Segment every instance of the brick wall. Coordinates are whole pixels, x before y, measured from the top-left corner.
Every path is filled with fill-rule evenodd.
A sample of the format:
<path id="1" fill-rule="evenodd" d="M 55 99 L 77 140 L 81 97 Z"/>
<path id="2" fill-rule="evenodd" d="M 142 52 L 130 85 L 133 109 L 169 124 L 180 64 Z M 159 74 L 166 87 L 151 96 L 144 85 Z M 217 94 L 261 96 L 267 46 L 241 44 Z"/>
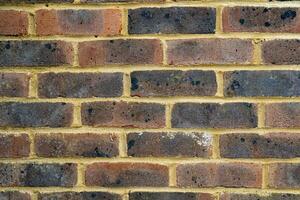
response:
<path id="1" fill-rule="evenodd" d="M 195 1 L 149 0 L 0 0 L 0 200 L 179 200 L 300 200 L 300 191 L 300 1 L 250 0 L 199 0 Z"/>

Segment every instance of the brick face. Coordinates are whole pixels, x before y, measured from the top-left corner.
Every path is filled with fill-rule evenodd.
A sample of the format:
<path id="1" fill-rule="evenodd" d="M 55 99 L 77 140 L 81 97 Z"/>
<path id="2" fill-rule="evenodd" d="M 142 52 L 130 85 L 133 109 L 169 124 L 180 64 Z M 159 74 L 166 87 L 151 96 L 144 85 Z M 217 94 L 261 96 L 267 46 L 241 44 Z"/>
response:
<path id="1" fill-rule="evenodd" d="M 98 199 L 117 200 L 121 200 L 121 196 L 116 194 L 104 192 L 61 192 L 59 193 L 39 193 L 38 196 L 38 200 L 54 200 L 52 199 L 67 200 L 71 199 L 78 200 L 87 200 Z"/>
<path id="2" fill-rule="evenodd" d="M 284 189 L 291 188 L 299 188 L 300 186 L 299 175 L 300 165 L 296 163 L 293 164 L 289 163 L 277 163 L 269 166 L 269 184 L 268 184 L 270 188 L 286 188 Z"/>
<path id="3" fill-rule="evenodd" d="M 3 158 L 15 158 L 28 157 L 30 152 L 30 140 L 28 135 L 26 134 L 15 135 L 11 134 L 0 134 L 0 147 L 1 145 L 0 152 L 0 157 Z"/>
<path id="4" fill-rule="evenodd" d="M 27 35 L 28 31 L 28 14 L 25 12 L 21 11 L 5 10 L 1 10 L 0 13 L 0 35 L 10 35 L 14 36 Z"/>
<path id="5" fill-rule="evenodd" d="M 28 96 L 29 90 L 29 81 L 30 77 L 26 74 L 22 73 L 0 73 L 0 96 L 7 97 L 24 97 Z"/>
<path id="6" fill-rule="evenodd" d="M 30 194 L 16 191 L 8 191 L 6 192 L 0 192 L 0 199 L 5 200 L 31 200 Z"/>
<path id="7" fill-rule="evenodd" d="M 129 200 L 144 200 L 155 199 L 174 200 L 183 200 L 181 199 L 190 200 L 214 200 L 213 195 L 204 193 L 194 193 L 188 192 L 190 193 L 169 192 L 135 192 L 129 194 Z"/>
<path id="8" fill-rule="evenodd" d="M 264 200 L 295 200 L 299 199 L 299 195 L 295 194 L 289 194 L 285 193 L 281 194 L 276 193 L 270 194 L 265 194 L 261 195 L 257 194 L 240 194 L 228 193 L 224 193 L 226 194 L 222 194 L 220 200 L 237 200 L 235 199 L 244 200 L 259 200 L 257 199 Z"/>

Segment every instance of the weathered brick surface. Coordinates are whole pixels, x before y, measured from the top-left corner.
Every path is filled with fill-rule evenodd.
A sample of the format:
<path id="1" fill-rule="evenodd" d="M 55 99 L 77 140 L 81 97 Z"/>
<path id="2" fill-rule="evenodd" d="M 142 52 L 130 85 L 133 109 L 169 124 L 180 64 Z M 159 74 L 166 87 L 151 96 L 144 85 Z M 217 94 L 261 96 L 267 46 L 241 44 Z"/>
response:
<path id="1" fill-rule="evenodd" d="M 123 73 L 66 73 L 46 73 L 38 75 L 39 86 L 38 91 L 40 97 L 45 98 L 52 98 L 63 97 L 76 98 L 99 97 L 117 97 L 122 95 L 123 91 Z"/>
<path id="2" fill-rule="evenodd" d="M 153 33 L 174 34 L 197 34 L 214 33 L 216 24 L 216 14 L 214 8 L 188 7 L 172 7 L 170 8 L 148 8 L 130 9 L 128 13 L 128 32 L 131 34 L 149 34 Z"/>
<path id="3" fill-rule="evenodd" d="M 213 103 L 179 103 L 174 105 L 172 112 L 172 127 L 177 128 L 255 128 L 257 125 L 257 109 L 255 104 L 245 103 L 227 103 L 223 104 Z"/>
<path id="4" fill-rule="evenodd" d="M 85 175 L 86 185 L 91 186 L 114 187 L 124 187 L 128 186 L 151 187 L 168 186 L 168 168 L 163 165 L 154 164 L 138 163 L 97 163 L 87 166 Z"/>
<path id="5" fill-rule="evenodd" d="M 189 192 L 185 193 L 175 192 L 135 192 L 129 194 L 129 200 L 148 200 L 152 199 L 161 200 L 202 200 L 212 200 L 214 199 L 213 195 L 205 193 L 193 193 Z"/>
<path id="6" fill-rule="evenodd" d="M 167 40 L 167 50 L 168 64 L 173 65 L 186 65 L 209 64 L 247 64 L 252 63 L 253 51 L 253 46 L 251 40 L 236 39 L 183 39 L 179 40 Z"/>
<path id="7" fill-rule="evenodd" d="M 296 33 L 300 32 L 300 27 L 299 8 L 283 8 L 261 7 L 228 7 L 223 10 L 222 17 L 223 30 L 226 32 L 285 32 Z"/>
<path id="8" fill-rule="evenodd" d="M 130 133 L 127 137 L 127 150 L 129 156 L 138 157 L 146 157 L 150 156 L 159 157 L 177 156 L 192 157 L 207 157 L 211 156 L 212 152 L 212 135 L 205 133 L 181 133 L 183 132 L 175 133 L 156 133 L 145 132 L 141 133 Z"/>
<path id="9" fill-rule="evenodd" d="M 0 35 L 8 35 L 17 36 L 26 35 L 28 32 L 28 15 L 27 13 L 23 11 L 5 10 L 1 10 L 0 13 Z"/>
<path id="10" fill-rule="evenodd" d="M 156 39 L 129 39 L 127 40 L 119 39 L 117 40 L 109 40 L 95 41 L 83 42 L 79 43 L 79 64 L 82 66 L 93 66 L 109 64 L 161 64 L 163 59 L 162 50 L 162 45 L 160 41 Z"/>
<path id="11" fill-rule="evenodd" d="M 104 36 L 119 35 L 121 31 L 121 13 L 118 9 L 98 10 L 74 10 L 70 9 L 66 10 L 47 10 L 43 9 L 36 12 L 36 26 L 38 35 L 99 35 Z"/>
<path id="12" fill-rule="evenodd" d="M 29 81 L 30 77 L 26 74 L 22 73 L 0 73 L 0 96 L 5 97 L 24 97 L 28 96 L 29 86 Z"/>
<path id="13" fill-rule="evenodd" d="M 51 41 L 26 40 L 22 41 L 0 41 L 0 67 L 21 66 L 27 67 L 34 66 L 52 66 L 67 65 L 72 64 L 73 56 L 73 49 L 70 43 L 62 41 Z"/>
<path id="14" fill-rule="evenodd" d="M 125 102 L 113 102 L 107 101 L 105 102 L 96 102 L 86 103 L 82 104 L 82 110 L 81 112 L 82 122 L 84 125 L 97 126 L 125 127 L 153 128 L 161 128 L 165 126 L 165 109 L 164 105 L 153 103 L 147 103 Z"/>
<path id="15" fill-rule="evenodd" d="M 0 127 L 66 127 L 71 125 L 73 117 L 73 108 L 71 104 L 61 103 L 46 103 L 48 102 L 40 103 L 29 103 L 7 102 L 2 102 L 0 105 Z"/>
<path id="16" fill-rule="evenodd" d="M 234 187 L 257 188 L 261 188 L 262 182 L 262 170 L 261 165 L 257 164 L 243 163 L 207 163 L 201 163 L 197 164 L 182 164 L 177 167 L 177 185 L 180 187 Z"/>
<path id="17" fill-rule="evenodd" d="M 3 158 L 15 158 L 28 157 L 30 152 L 30 142 L 29 138 L 27 134 L 21 134 L 17 135 L 11 134 L 0 134 L 0 157 Z"/>
<path id="18" fill-rule="evenodd" d="M 114 157 L 118 155 L 118 144 L 119 144 L 117 135 L 111 134 L 76 134 L 52 134 L 42 135 L 38 134 L 35 138 L 35 149 L 37 156 L 46 157 L 79 157 L 77 156 L 86 157 Z"/>
<path id="19" fill-rule="evenodd" d="M 121 200 L 121 196 L 116 194 L 105 192 L 61 192 L 59 193 L 39 193 L 38 196 L 38 200 L 99 200 L 97 199 L 102 200 Z"/>
<path id="20" fill-rule="evenodd" d="M 43 3 L 71 3 L 75 0 L 0 0 L 0 3 L 4 3 L 19 4 L 28 4 Z"/>
<path id="21" fill-rule="evenodd" d="M 265 194 L 261 195 L 257 194 L 247 194 L 229 193 L 225 193 L 221 195 L 220 200 L 298 200 L 300 196 L 296 194 L 289 194 L 285 193 L 281 194 L 276 193 L 270 194 Z"/>
<path id="22" fill-rule="evenodd" d="M 299 179 L 300 173 L 299 175 L 300 165 L 297 163 L 292 163 L 294 164 L 288 163 L 278 163 L 274 164 L 269 165 L 269 181 L 268 186 L 271 188 L 300 188 L 300 177 Z"/>
<path id="23" fill-rule="evenodd" d="M 164 0 L 79 0 L 83 3 L 160 3 L 166 1 Z"/>
<path id="24" fill-rule="evenodd" d="M 300 103 L 274 103 L 270 104 L 267 104 L 265 108 L 266 112 L 265 121 L 266 127 L 288 128 L 295 128 L 300 127 Z"/>
<path id="25" fill-rule="evenodd" d="M 60 186 L 65 187 L 70 187 L 75 185 L 77 181 L 77 168 L 76 164 L 69 164 L 71 163 L 63 164 L 51 164 L 45 163 L 41 164 L 33 163 L 23 164 L 1 163 L 0 166 L 0 186 L 4 187 L 15 186 L 38 187 Z"/>
<path id="26" fill-rule="evenodd" d="M 0 192 L 0 199 L 3 200 L 31 200 L 30 194 L 16 191 L 8 191 L 6 192 Z"/>
<path id="27" fill-rule="evenodd" d="M 215 73 L 212 71 L 193 71 L 195 70 L 187 71 L 175 71 L 172 70 L 168 71 L 136 71 L 131 74 L 131 95 L 134 96 L 212 96 L 216 94 L 217 86 Z"/>

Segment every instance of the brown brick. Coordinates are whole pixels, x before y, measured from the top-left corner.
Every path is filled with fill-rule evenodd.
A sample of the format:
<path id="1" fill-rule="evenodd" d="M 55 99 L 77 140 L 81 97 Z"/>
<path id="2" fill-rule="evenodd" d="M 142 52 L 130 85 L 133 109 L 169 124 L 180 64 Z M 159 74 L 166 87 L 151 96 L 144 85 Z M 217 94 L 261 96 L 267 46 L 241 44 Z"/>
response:
<path id="1" fill-rule="evenodd" d="M 0 96 L 5 97 L 26 97 L 28 96 L 29 86 L 29 78 L 30 78 L 27 74 L 21 73 L 0 73 Z"/>
<path id="2" fill-rule="evenodd" d="M 245 103 L 226 103 L 222 104 L 214 103 L 178 103 L 174 105 L 172 112 L 172 127 L 177 128 L 253 128 L 257 127 L 257 109 L 255 104 Z"/>
<path id="3" fill-rule="evenodd" d="M 0 175 L 1 173 L 0 182 L 0 186 L 5 187 L 19 186 L 32 187 L 48 187 L 53 186 L 70 187 L 76 185 L 77 173 L 77 165 L 68 163 L 66 164 L 58 164 L 52 163 L 50 164 L 46 163 L 40 164 L 34 163 L 20 164 L 4 163 L 0 163 Z"/>
<path id="4" fill-rule="evenodd" d="M 130 133 L 127 137 L 127 141 L 128 155 L 135 157 L 145 157 L 152 156 L 156 157 L 173 156 L 198 157 L 210 157 L 212 154 L 212 135 L 205 133 L 185 133 L 181 132 L 175 133 L 156 133 L 144 132 L 142 133 Z"/>
<path id="5" fill-rule="evenodd" d="M 161 165 L 156 164 L 136 163 L 97 163 L 87 166 L 85 175 L 86 181 L 86 185 L 89 186 L 115 187 L 131 187 L 129 186 L 138 187 L 149 187 L 147 186 L 157 187 L 168 186 L 168 167 Z"/>
<path id="6" fill-rule="evenodd" d="M 36 135 L 35 140 L 35 149 L 37 156 L 46 157 L 76 157 L 80 156 L 85 157 L 114 157 L 118 155 L 118 136 L 111 134 L 94 134 L 90 133 L 86 134 L 77 134 L 74 133 L 70 134 L 45 134 L 41 135 L 41 134 Z"/>
<path id="7" fill-rule="evenodd" d="M 4 192 L 0 192 L 0 199 L 3 200 L 31 200 L 30 194 L 17 191 L 2 191 Z"/>
<path id="8" fill-rule="evenodd" d="M 269 169 L 269 182 L 268 184 L 270 188 L 280 188 L 284 189 L 291 188 L 300 188 L 300 167 L 299 163 L 277 163 L 273 164 L 270 164 Z"/>
<path id="9" fill-rule="evenodd" d="M 279 32 L 300 33 L 300 25 L 299 8 L 282 8 L 260 7 L 228 7 L 223 9 L 222 17 L 223 31 L 228 32 Z"/>
<path id="10" fill-rule="evenodd" d="M 2 102 L 0 105 L 0 126 L 3 127 L 66 127 L 71 125 L 73 118 L 73 107 L 71 104 L 61 103 L 49 103 L 45 102 L 37 103 L 29 103 L 7 102 Z"/>
<path id="11" fill-rule="evenodd" d="M 55 193 L 39 193 L 38 198 L 38 200 L 121 200 L 121 196 L 120 195 L 106 192 L 59 192 Z"/>
<path id="12" fill-rule="evenodd" d="M 184 39 L 180 40 L 167 40 L 167 50 L 168 64 L 175 65 L 186 65 L 209 64 L 248 64 L 252 63 L 253 51 L 253 46 L 251 40 L 234 39 Z"/>
<path id="13" fill-rule="evenodd" d="M 71 3 L 75 0 L 0 0 L 0 3 L 4 3 L 19 4 L 28 4 L 43 3 L 63 3 L 61 4 L 67 3 Z"/>
<path id="14" fill-rule="evenodd" d="M 281 194 L 280 193 L 266 194 L 258 195 L 260 194 L 241 194 L 229 193 L 225 193 L 220 196 L 220 200 L 299 200 L 300 195 L 296 194 L 289 194 L 285 193 Z"/>
<path id="15" fill-rule="evenodd" d="M 121 26 L 122 16 L 120 10 L 115 9 L 99 10 L 74 10 L 70 9 L 66 10 L 49 10 L 44 9 L 36 11 L 36 27 L 38 35 L 91 35 L 110 36 L 119 35 L 121 32 Z"/>
<path id="16" fill-rule="evenodd" d="M 22 11 L 6 10 L 0 10 L 0 35 L 9 35 L 16 36 L 27 35 L 28 33 L 28 15 L 27 13 Z"/>
<path id="17" fill-rule="evenodd" d="M 262 47 L 262 56 L 263 62 L 264 64 L 285 65 L 295 65 L 300 64 L 300 40 L 294 39 L 286 40 L 282 39 L 280 40 L 272 40 L 263 42 Z"/>
<path id="18" fill-rule="evenodd" d="M 197 70 L 185 71 L 170 70 L 166 71 L 138 71 L 131 73 L 131 96 L 211 96 L 215 95 L 217 89 L 216 76 L 213 71 L 195 71 Z"/>
<path id="19" fill-rule="evenodd" d="M 262 170 L 261 165 L 248 163 L 217 163 L 200 163 L 198 164 L 182 164 L 177 167 L 177 185 L 180 187 L 235 187 L 256 188 L 260 188 L 262 184 Z"/>
<path id="20" fill-rule="evenodd" d="M 98 126 L 124 127 L 154 128 L 161 128 L 165 126 L 165 106 L 160 104 L 152 103 L 122 102 L 124 101 L 118 102 L 107 101 L 105 102 L 99 102 L 83 103 L 82 106 L 81 116 L 83 125 Z"/>
<path id="21" fill-rule="evenodd" d="M 265 119 L 265 123 L 266 127 L 288 128 L 299 128 L 300 126 L 300 103 L 274 103 L 272 104 L 267 104 L 265 110 L 266 114 Z"/>
<path id="22" fill-rule="evenodd" d="M 51 66 L 68 65 L 72 64 L 73 56 L 73 49 L 71 44 L 63 41 L 51 41 L 29 40 L 24 40 L 20 41 L 0 41 L 0 67 L 4 67 L 19 66 L 27 67 L 34 66 L 32 67 L 43 66 Z"/>
<path id="23" fill-rule="evenodd" d="M 28 135 L 26 134 L 12 135 L 14 134 L 0 134 L 0 157 L 3 158 L 18 158 L 25 157 L 29 156 L 30 150 L 30 141 Z"/>
<path id="24" fill-rule="evenodd" d="M 82 66 L 93 66 L 111 64 L 161 64 L 163 58 L 162 45 L 160 41 L 156 39 L 130 39 L 126 40 L 120 39 L 115 40 L 111 40 L 93 41 L 83 42 L 79 43 L 79 64 Z"/>
<path id="25" fill-rule="evenodd" d="M 300 138 L 299 134 L 291 133 L 271 133 L 262 135 L 247 133 L 242 134 L 236 133 L 234 134 L 226 134 L 220 136 L 220 151 L 221 157 L 230 158 L 289 158 L 300 157 Z"/>
<path id="26" fill-rule="evenodd" d="M 60 97 L 77 98 L 100 97 L 117 97 L 122 95 L 123 91 L 123 73 L 44 73 L 38 75 L 39 86 L 38 89 L 39 96 L 45 98 L 55 98 Z"/>
<path id="27" fill-rule="evenodd" d="M 204 193 L 193 193 L 189 192 L 185 193 L 177 192 L 132 192 L 134 193 L 129 193 L 129 200 L 214 200 L 214 198 L 212 194 Z"/>

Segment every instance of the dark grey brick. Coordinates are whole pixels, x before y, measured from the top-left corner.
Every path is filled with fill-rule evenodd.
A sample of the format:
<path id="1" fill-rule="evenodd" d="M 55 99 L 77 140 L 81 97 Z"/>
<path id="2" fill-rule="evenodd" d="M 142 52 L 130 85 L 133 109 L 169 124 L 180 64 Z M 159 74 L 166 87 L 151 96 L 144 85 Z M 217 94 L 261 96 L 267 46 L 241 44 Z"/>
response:
<path id="1" fill-rule="evenodd" d="M 129 194 L 129 200 L 214 200 L 213 195 L 205 193 L 195 193 L 187 192 L 189 193 L 171 192 L 135 192 Z"/>
<path id="2" fill-rule="evenodd" d="M 38 196 L 38 200 L 121 200 L 121 199 L 120 195 L 115 194 L 106 192 L 61 192 L 59 193 L 40 193 Z"/>
<path id="3" fill-rule="evenodd" d="M 271 194 L 266 194 L 262 195 L 256 194 L 238 194 L 230 193 L 226 193 L 221 195 L 220 200 L 298 200 L 300 199 L 300 195 L 296 194 L 281 194 L 277 193 Z"/>

